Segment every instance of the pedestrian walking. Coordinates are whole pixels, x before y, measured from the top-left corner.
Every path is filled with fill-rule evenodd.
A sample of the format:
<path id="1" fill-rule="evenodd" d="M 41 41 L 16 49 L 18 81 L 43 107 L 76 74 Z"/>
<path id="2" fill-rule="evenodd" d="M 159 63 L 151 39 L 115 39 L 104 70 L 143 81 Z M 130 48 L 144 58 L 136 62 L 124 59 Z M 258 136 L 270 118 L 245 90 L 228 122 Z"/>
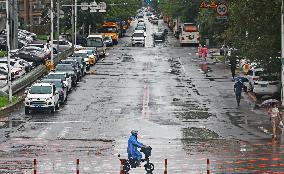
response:
<path id="1" fill-rule="evenodd" d="M 198 49 L 198 57 L 201 58 L 202 56 L 202 50 L 203 48 L 201 44 L 199 44 Z"/>
<path id="2" fill-rule="evenodd" d="M 241 79 L 239 79 L 234 85 L 234 90 L 237 102 L 237 105 L 239 108 L 240 104 L 241 94 L 244 87 L 244 85 Z"/>
<path id="3" fill-rule="evenodd" d="M 276 138 L 276 122 L 277 116 L 280 120 L 281 122 L 281 117 L 276 103 L 272 103 L 268 110 L 268 114 L 270 117 L 271 124 L 272 128 L 272 138 Z"/>
<path id="4" fill-rule="evenodd" d="M 230 59 L 230 66 L 231 64 L 230 69 L 231 67 L 231 72 L 233 80 L 234 82 L 235 77 L 236 63 L 237 65 L 236 60 L 237 59 L 231 58 Z"/>
<path id="5" fill-rule="evenodd" d="M 202 49 L 202 56 L 204 60 L 205 62 L 207 57 L 208 51 L 208 49 L 205 44 Z"/>

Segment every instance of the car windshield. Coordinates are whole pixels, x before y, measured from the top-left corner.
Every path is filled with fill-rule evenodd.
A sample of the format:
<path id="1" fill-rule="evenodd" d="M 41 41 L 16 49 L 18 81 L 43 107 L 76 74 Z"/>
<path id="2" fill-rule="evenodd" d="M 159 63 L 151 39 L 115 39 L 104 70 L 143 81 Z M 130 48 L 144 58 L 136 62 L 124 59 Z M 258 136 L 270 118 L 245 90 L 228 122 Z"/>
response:
<path id="1" fill-rule="evenodd" d="M 115 27 L 103 27 L 101 31 L 103 33 L 116 33 L 117 32 L 117 28 Z"/>
<path id="2" fill-rule="evenodd" d="M 46 80 L 47 81 L 42 81 L 48 83 L 53 83 L 56 87 L 58 89 L 62 88 L 62 84 L 61 81 L 56 80 L 58 81 Z"/>
<path id="3" fill-rule="evenodd" d="M 74 53 L 74 56 L 83 57 L 84 58 L 88 57 L 88 54 L 86 53 Z"/>
<path id="4" fill-rule="evenodd" d="M 47 79 L 56 79 L 65 80 L 66 78 L 64 74 L 49 74 L 47 77 Z"/>
<path id="5" fill-rule="evenodd" d="M 58 64 L 56 67 L 56 71 L 73 71 L 73 68 L 71 64 Z"/>
<path id="6" fill-rule="evenodd" d="M 103 42 L 102 42 L 101 38 L 88 38 L 87 41 L 87 47 L 102 47 L 103 46 Z"/>
<path id="7" fill-rule="evenodd" d="M 135 33 L 134 32 L 133 37 L 144 37 L 144 34 L 142 33 Z"/>
<path id="8" fill-rule="evenodd" d="M 31 94 L 51 94 L 52 92 L 52 87 L 50 86 L 35 86 L 31 87 L 31 88 L 29 92 Z"/>

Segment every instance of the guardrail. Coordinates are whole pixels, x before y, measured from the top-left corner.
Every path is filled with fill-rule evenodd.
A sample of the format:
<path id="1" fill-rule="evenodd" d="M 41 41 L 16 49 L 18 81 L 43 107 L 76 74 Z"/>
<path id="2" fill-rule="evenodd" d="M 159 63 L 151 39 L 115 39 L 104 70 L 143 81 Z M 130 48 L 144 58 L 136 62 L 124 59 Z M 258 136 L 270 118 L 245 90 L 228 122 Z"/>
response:
<path id="1" fill-rule="evenodd" d="M 46 65 L 40 65 L 33 69 L 33 70 L 22 77 L 12 82 L 12 93 L 14 94 L 25 88 L 29 85 L 47 72 L 47 68 Z M 68 49 L 60 54 L 60 55 L 55 57 L 54 59 L 54 63 L 55 65 L 61 60 L 69 56 L 73 53 L 73 49 Z M 3 92 L 7 94 L 9 89 L 8 86 L 9 85 L 6 85 L 0 89 Z"/>

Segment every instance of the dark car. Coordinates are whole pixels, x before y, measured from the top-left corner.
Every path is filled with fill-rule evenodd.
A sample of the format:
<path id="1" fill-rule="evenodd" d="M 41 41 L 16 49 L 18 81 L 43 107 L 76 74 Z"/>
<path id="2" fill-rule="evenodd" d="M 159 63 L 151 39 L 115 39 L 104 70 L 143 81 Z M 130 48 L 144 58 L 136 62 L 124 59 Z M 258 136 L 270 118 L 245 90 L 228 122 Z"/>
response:
<path id="1" fill-rule="evenodd" d="M 75 60 L 79 63 L 79 67 L 81 71 L 82 76 L 85 76 L 86 74 L 86 63 L 85 63 L 83 58 L 81 57 L 69 57 L 65 60 Z"/>
<path id="2" fill-rule="evenodd" d="M 65 59 L 67 60 L 63 60 L 62 59 L 61 64 L 72 64 L 72 65 L 74 68 L 76 72 L 77 77 L 77 81 L 80 81 L 82 76 L 83 76 L 81 72 L 81 69 L 79 63 L 74 59 Z"/>
<path id="3" fill-rule="evenodd" d="M 75 69 L 72 64 L 58 64 L 56 67 L 55 71 L 62 72 L 66 72 L 70 77 L 71 75 L 72 85 L 72 86 L 76 86 L 77 84 L 77 74 Z"/>
<path id="4" fill-rule="evenodd" d="M 164 32 L 158 32 L 154 33 L 153 37 L 155 42 L 164 42 L 165 40 L 165 36 Z"/>
<path id="5" fill-rule="evenodd" d="M 14 53 L 16 54 L 11 55 L 11 58 L 19 58 L 25 60 L 29 62 L 34 62 L 36 66 L 41 65 L 39 64 L 44 64 L 46 60 L 44 57 L 40 57 L 36 54 L 32 52 L 19 51 L 19 52 Z"/>

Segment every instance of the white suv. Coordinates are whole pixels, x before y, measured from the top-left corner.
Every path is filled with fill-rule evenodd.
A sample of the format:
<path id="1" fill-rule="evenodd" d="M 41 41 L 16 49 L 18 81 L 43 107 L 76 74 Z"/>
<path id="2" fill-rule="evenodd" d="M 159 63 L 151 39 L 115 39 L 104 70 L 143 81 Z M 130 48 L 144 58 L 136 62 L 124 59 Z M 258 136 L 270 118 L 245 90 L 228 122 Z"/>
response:
<path id="1" fill-rule="evenodd" d="M 42 110 L 48 110 L 52 113 L 54 113 L 57 108 L 58 110 L 59 106 L 59 95 L 54 84 L 52 83 L 37 83 L 33 85 L 32 85 L 30 89 L 26 92 L 25 105 L 25 114 L 29 114 L 31 110 L 35 111 Z"/>
<path id="2" fill-rule="evenodd" d="M 144 31 L 142 30 L 135 30 L 135 32 L 133 33 L 131 41 L 132 41 L 132 46 L 139 45 L 145 46 L 145 36 L 146 38 Z"/>

